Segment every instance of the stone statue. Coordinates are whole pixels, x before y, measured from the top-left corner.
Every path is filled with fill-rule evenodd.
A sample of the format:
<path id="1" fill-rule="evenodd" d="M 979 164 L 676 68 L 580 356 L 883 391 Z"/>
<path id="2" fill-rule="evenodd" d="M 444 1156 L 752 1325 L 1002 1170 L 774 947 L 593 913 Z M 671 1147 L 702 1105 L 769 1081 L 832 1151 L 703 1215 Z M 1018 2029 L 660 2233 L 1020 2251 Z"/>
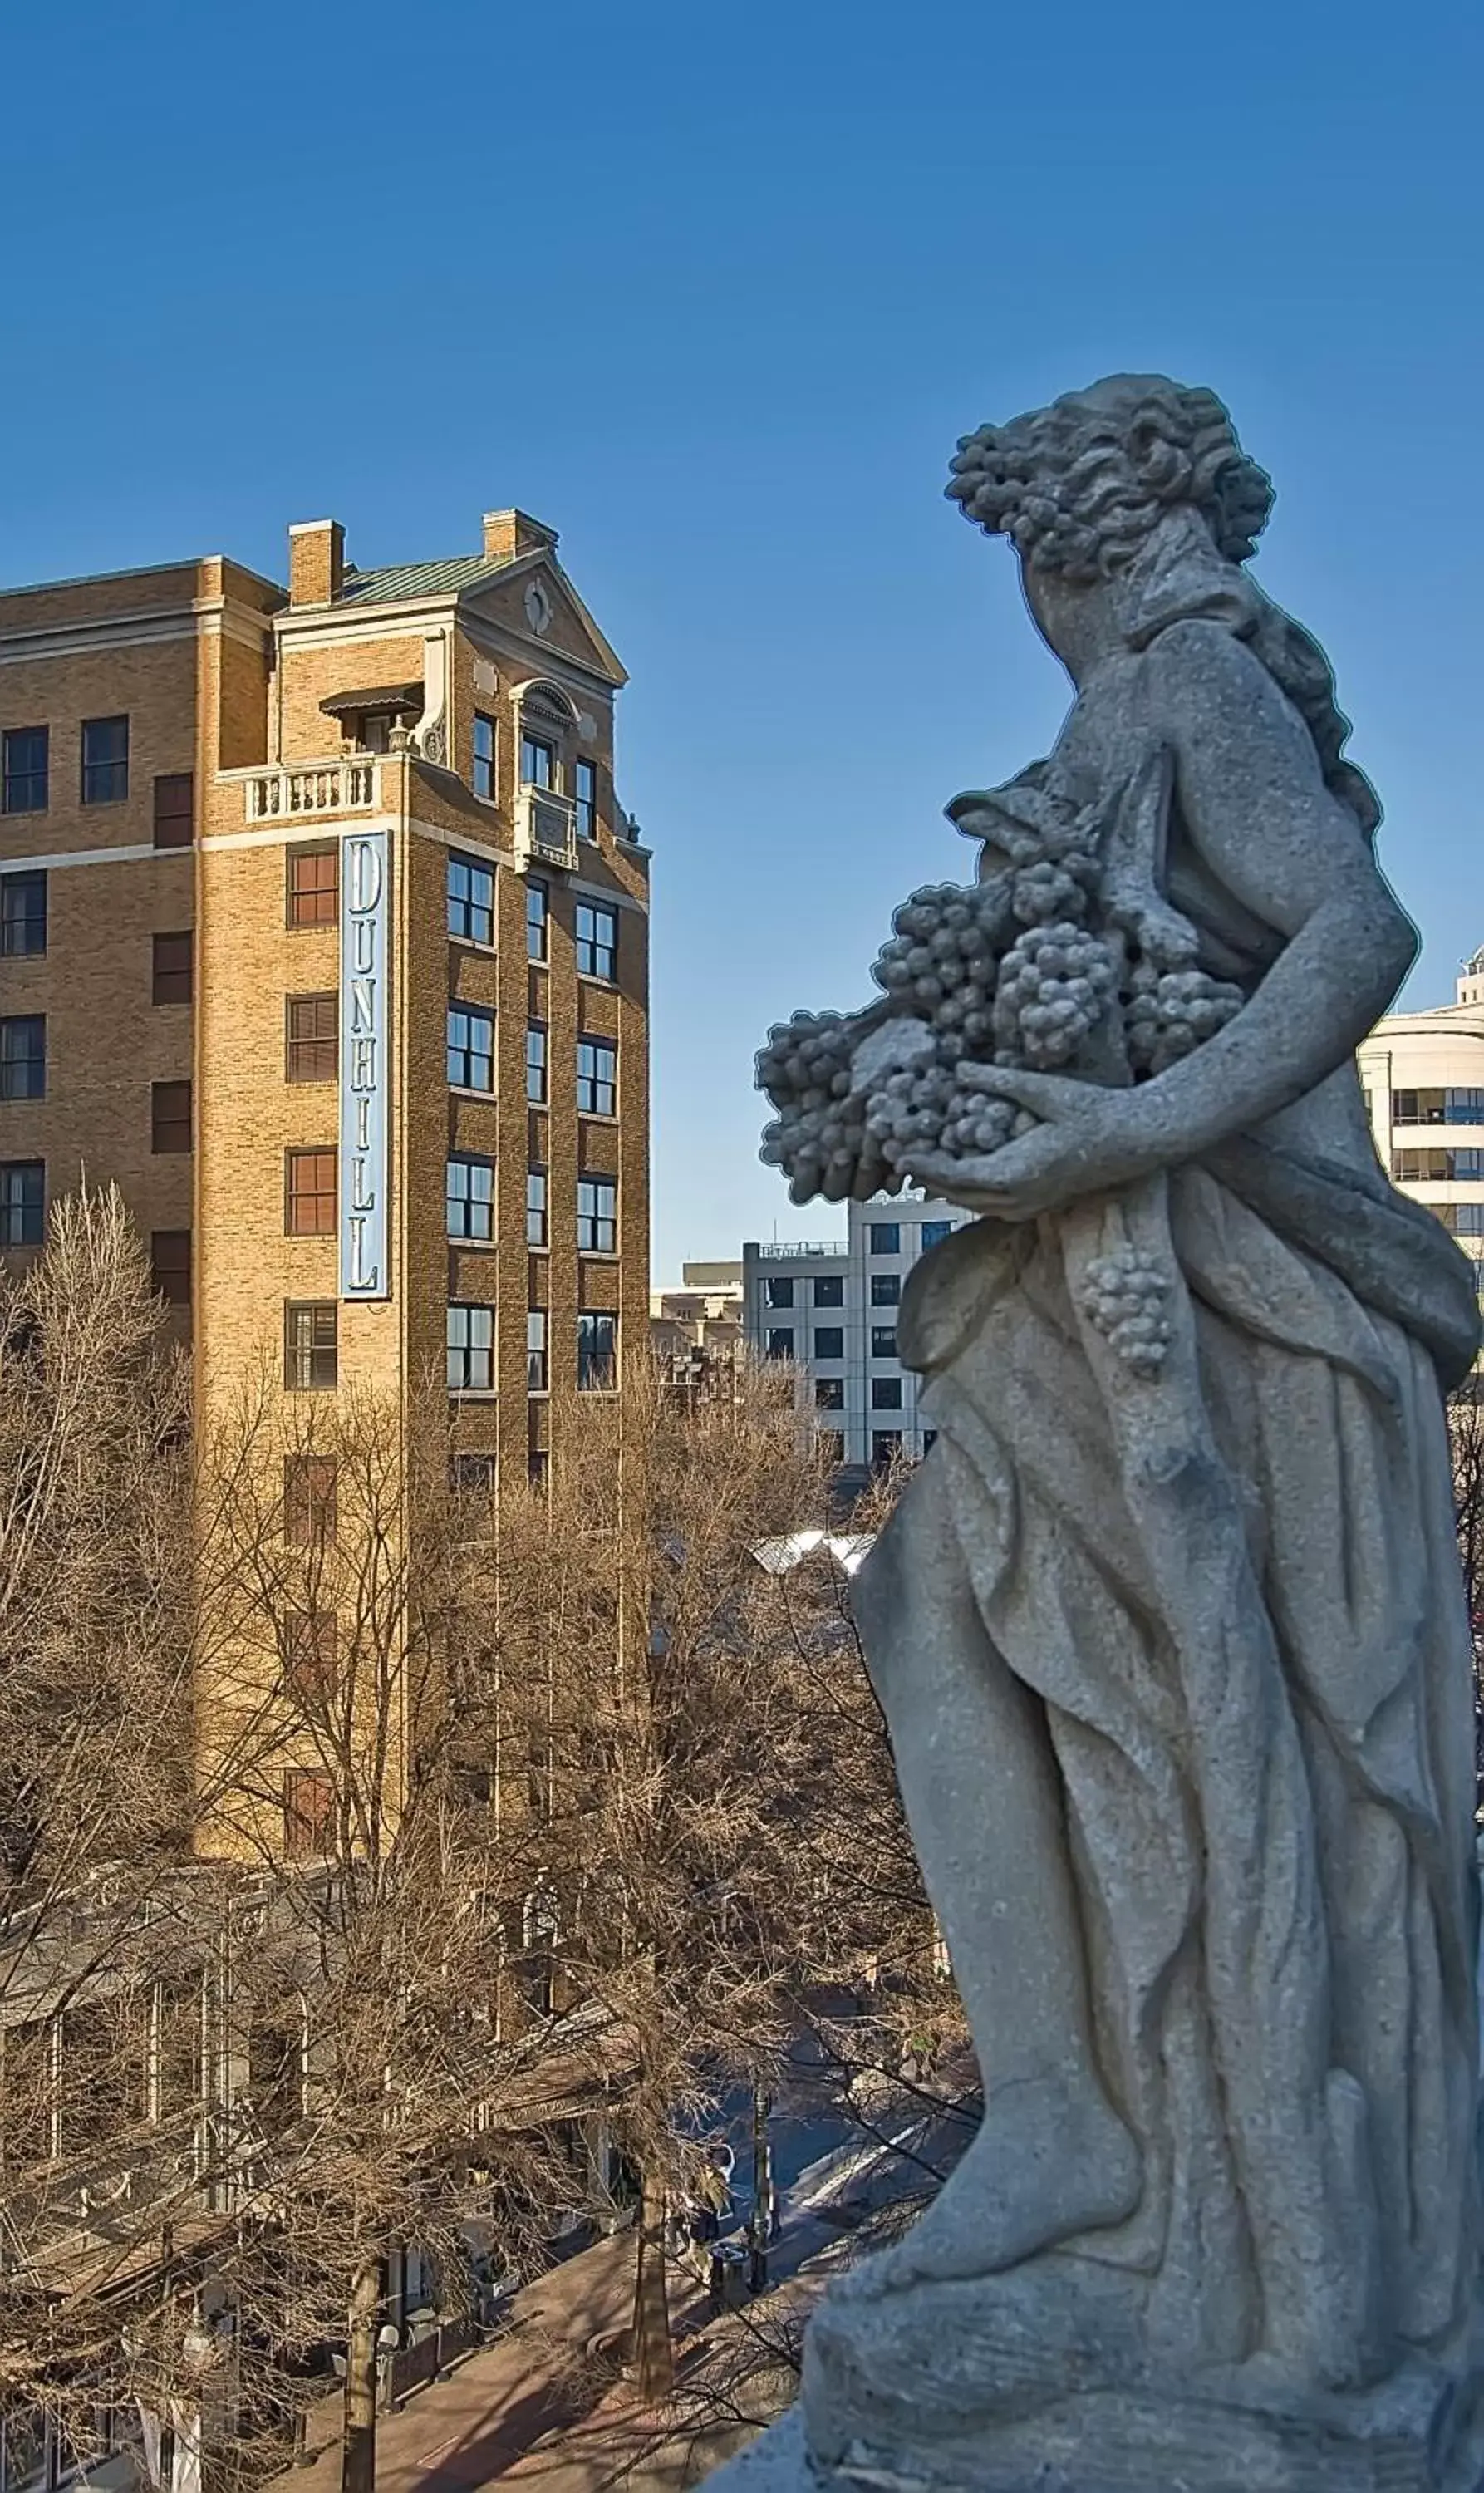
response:
<path id="1" fill-rule="evenodd" d="M 876 966 L 884 999 L 855 1018 L 801 1016 L 772 1034 L 759 1074 L 783 1113 L 767 1146 L 802 1194 L 870 1193 L 911 1177 L 979 1214 L 918 1265 L 900 1310 L 901 1356 L 923 1373 L 935 1443 L 857 1580 L 858 1608 L 914 1835 L 982 2060 L 987 2109 L 978 2138 L 912 2232 L 832 2292 L 810 2330 L 802 2409 L 816 2466 L 982 2487 L 1474 2487 L 1484 2476 L 1475 2335 L 1477 2013 L 1470 1645 L 1454 1546 L 1441 1392 L 1469 1372 L 1479 1342 L 1470 1267 L 1432 1215 L 1399 1196 L 1377 1162 L 1352 1055 L 1414 957 L 1414 933 L 1375 862 L 1376 796 L 1350 762 L 1324 655 L 1246 572 L 1273 496 L 1216 398 L 1162 377 L 1121 375 L 962 442 L 948 491 L 970 519 L 1013 540 L 1029 614 L 1075 687 L 1055 750 L 1000 790 L 958 797 L 948 814 L 982 848 L 977 884 L 914 894 Z"/>

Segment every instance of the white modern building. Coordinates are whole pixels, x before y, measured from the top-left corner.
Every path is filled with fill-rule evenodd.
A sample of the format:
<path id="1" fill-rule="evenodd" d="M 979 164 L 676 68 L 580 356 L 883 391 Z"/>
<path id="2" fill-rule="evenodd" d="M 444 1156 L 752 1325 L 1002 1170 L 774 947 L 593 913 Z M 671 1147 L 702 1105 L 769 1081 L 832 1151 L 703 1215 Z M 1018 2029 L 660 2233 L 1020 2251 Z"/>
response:
<path id="1" fill-rule="evenodd" d="M 744 1329 L 750 1344 L 760 1357 L 795 1362 L 805 1376 L 821 1427 L 839 1435 L 842 1464 L 880 1466 L 899 1453 L 918 1460 L 934 1440 L 918 1416 L 918 1377 L 898 1357 L 897 1313 L 905 1278 L 922 1253 L 973 1216 L 961 1206 L 908 1192 L 849 1205 L 847 1238 L 826 1243 L 747 1243 L 743 1247 Z"/>
<path id="2" fill-rule="evenodd" d="M 1484 1283 L 1484 949 L 1466 962 L 1456 981 L 1456 1002 L 1427 1010 L 1393 1014 L 1380 1021 L 1358 1051 L 1359 1069 L 1379 1156 L 1399 1187 L 1433 1212 L 1476 1263 L 1479 1279 Z"/>

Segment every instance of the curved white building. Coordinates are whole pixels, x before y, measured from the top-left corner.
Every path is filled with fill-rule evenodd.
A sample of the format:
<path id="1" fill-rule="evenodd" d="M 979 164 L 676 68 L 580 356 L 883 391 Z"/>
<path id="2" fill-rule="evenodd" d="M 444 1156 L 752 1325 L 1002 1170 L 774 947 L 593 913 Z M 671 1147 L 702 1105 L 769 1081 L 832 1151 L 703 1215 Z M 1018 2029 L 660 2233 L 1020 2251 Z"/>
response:
<path id="1" fill-rule="evenodd" d="M 1381 1020 L 1358 1051 L 1359 1069 L 1379 1156 L 1399 1187 L 1433 1211 L 1478 1265 L 1477 1277 L 1484 1283 L 1484 949 L 1480 949 L 1465 965 L 1457 980 L 1455 1004 L 1423 1011 L 1393 1014 Z"/>

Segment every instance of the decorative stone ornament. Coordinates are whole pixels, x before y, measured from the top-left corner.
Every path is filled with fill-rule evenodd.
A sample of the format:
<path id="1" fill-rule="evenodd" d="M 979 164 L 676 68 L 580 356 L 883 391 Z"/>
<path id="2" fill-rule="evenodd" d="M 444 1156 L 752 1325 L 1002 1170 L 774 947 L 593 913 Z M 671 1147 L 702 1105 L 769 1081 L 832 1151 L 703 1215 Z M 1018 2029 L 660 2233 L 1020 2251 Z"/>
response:
<path id="1" fill-rule="evenodd" d="M 1150 2493 L 1472 2493 L 1484 2478 L 1476 2127 L 1478 2082 L 1471 1651 L 1454 1544 L 1442 1395 L 1474 1362 L 1479 1323 L 1469 1266 L 1433 1216 L 1396 1193 L 1377 1163 L 1352 1057 L 1414 957 L 1414 933 L 1375 863 L 1376 796 L 1351 763 L 1323 653 L 1244 570 L 1273 497 L 1216 398 L 1159 377 L 1120 375 L 961 443 L 949 493 L 984 529 L 1012 539 L 1030 614 L 1075 689 L 1055 750 L 1004 788 L 955 799 L 949 814 L 981 846 L 978 883 L 915 893 L 877 963 L 878 1005 L 775 1028 L 758 1068 L 780 1115 L 767 1146 L 801 1194 L 865 1193 L 909 1177 L 979 1213 L 915 1268 L 898 1328 L 937 1441 L 855 1579 L 853 1597 L 929 1891 L 945 1932 L 986 2082 L 983 2128 L 918 2225 L 830 2291 L 808 2331 L 801 2412 L 734 2465 L 740 2478 Z"/>
<path id="2" fill-rule="evenodd" d="M 549 630 L 551 619 L 550 600 L 545 586 L 538 580 L 532 580 L 525 589 L 523 603 L 525 615 L 533 632 L 543 637 Z"/>

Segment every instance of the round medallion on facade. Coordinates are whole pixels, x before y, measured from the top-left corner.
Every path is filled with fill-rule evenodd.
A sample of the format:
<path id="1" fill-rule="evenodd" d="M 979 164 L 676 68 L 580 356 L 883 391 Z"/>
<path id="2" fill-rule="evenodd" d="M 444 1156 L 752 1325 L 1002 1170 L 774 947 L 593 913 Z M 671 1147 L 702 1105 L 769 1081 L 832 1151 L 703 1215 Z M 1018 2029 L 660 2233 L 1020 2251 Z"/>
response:
<path id="1" fill-rule="evenodd" d="M 539 635 L 548 631 L 551 617 L 550 602 L 543 583 L 533 580 L 527 586 L 524 597 L 524 610 L 532 629 Z"/>

